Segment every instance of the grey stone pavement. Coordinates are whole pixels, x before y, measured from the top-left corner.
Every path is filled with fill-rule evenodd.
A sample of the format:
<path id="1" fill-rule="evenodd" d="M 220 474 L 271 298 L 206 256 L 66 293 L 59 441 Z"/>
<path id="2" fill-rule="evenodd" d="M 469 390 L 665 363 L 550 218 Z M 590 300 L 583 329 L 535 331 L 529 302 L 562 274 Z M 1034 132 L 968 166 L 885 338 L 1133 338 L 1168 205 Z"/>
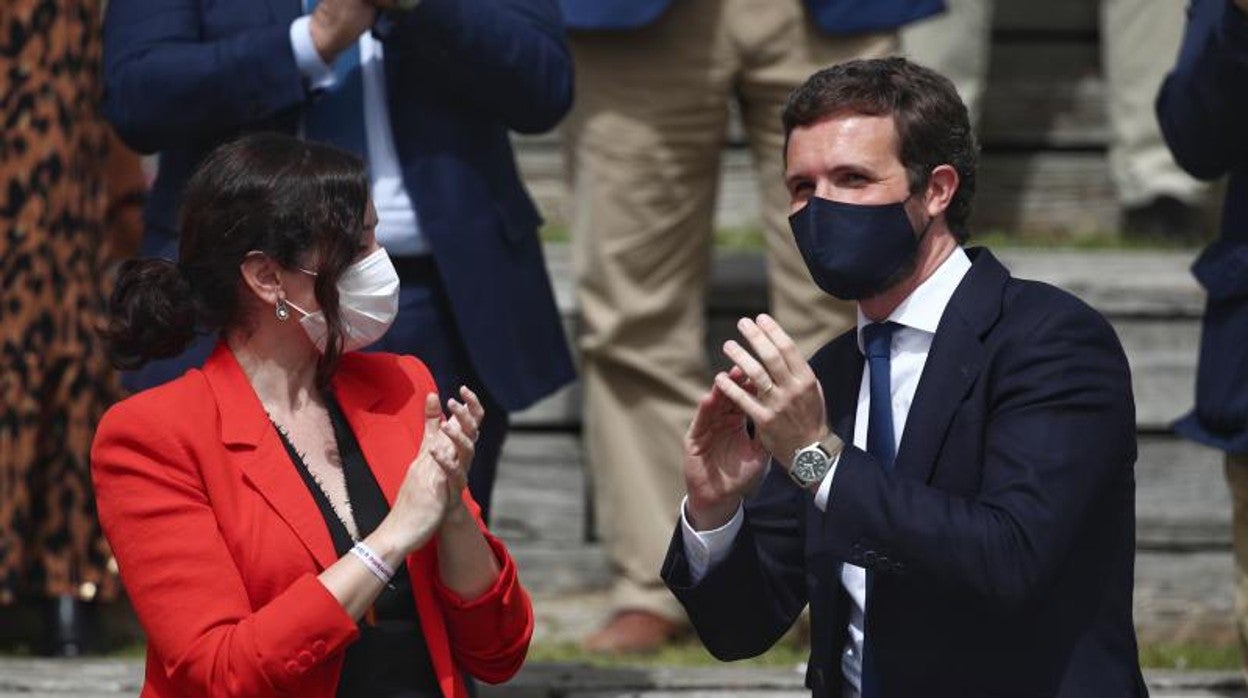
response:
<path id="1" fill-rule="evenodd" d="M 1073 291 L 1106 314 L 1119 332 L 1133 367 L 1140 433 L 1137 478 L 1138 551 L 1136 565 L 1135 612 L 1138 634 L 1143 642 L 1233 643 L 1229 519 L 1230 503 L 1222 477 L 1221 454 L 1173 438 L 1166 425 L 1190 406 L 1202 295 L 1186 271 L 1192 254 L 1157 252 L 1102 253 L 1010 250 L 1001 255 L 1018 276 L 1051 281 Z M 496 490 L 493 529 L 505 539 L 519 563 L 522 579 L 533 594 L 537 618 L 536 643 L 576 643 L 606 618 L 610 565 L 587 525 L 585 464 L 579 441 L 579 394 L 575 385 L 515 418 L 516 428 L 506 445 Z M 484 696 L 783 696 L 803 696 L 798 669 L 763 669 L 720 666 L 692 669 L 593 668 L 553 664 L 531 664 L 509 685 L 482 691 Z M 0 657 L 0 697 L 136 695 L 143 670 L 139 659 L 59 662 Z M 762 261 L 756 254 L 727 254 L 718 256 L 710 296 L 710 347 L 717 347 L 739 315 L 759 311 L 765 297 Z M 1165 697 L 1246 695 L 1236 673 L 1150 672 L 1152 695 Z M 575 332 L 567 249 L 555 246 L 547 252 L 558 295 L 571 334 Z"/>

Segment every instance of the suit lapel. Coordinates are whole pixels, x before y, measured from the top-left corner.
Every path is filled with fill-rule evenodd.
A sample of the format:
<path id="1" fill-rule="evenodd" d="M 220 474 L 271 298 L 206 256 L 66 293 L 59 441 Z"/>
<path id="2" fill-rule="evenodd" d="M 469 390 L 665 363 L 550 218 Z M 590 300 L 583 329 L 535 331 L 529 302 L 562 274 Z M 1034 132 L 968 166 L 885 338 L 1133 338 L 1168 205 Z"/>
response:
<path id="1" fill-rule="evenodd" d="M 363 454 L 388 503 L 392 506 L 411 462 L 415 457 L 419 446 L 423 424 L 407 425 L 397 415 L 377 409 L 377 403 L 383 393 L 374 386 L 370 387 L 353 369 L 355 365 L 344 362 L 333 381 L 334 393 L 347 420 L 360 445 Z"/>
<path id="2" fill-rule="evenodd" d="M 313 497 L 297 472 L 259 400 L 232 353 L 224 343 L 220 343 L 206 363 L 203 370 L 215 396 L 221 420 L 221 436 L 246 480 L 250 482 L 300 540 L 322 569 L 334 563 L 337 557 L 328 528 Z"/>
<path id="3" fill-rule="evenodd" d="M 423 422 L 418 419 L 409 424 L 393 413 L 381 409 L 378 403 L 382 395 L 375 382 L 370 384 L 360 374 L 348 356 L 343 362 L 333 381 L 334 392 L 346 418 L 357 438 L 364 456 L 388 502 L 392 507 L 411 462 L 416 458 L 423 435 Z M 443 693 L 452 696 L 459 678 L 451 659 L 447 629 L 432 586 L 431 576 L 436 574 L 436 537 L 406 558 L 420 622 Z"/>
<path id="4" fill-rule="evenodd" d="M 999 316 L 1005 284 L 1009 277 L 1008 272 L 986 249 L 967 250 L 974 263 L 956 290 L 940 321 L 917 388 L 895 463 L 895 470 L 914 480 L 929 482 L 934 470 L 937 457 L 953 417 L 977 379 L 985 362 L 985 348 L 981 340 Z"/>
<path id="5" fill-rule="evenodd" d="M 833 432 L 847 445 L 852 445 L 857 407 L 857 399 L 865 359 L 857 349 L 856 332 L 851 330 L 837 339 L 832 345 L 811 360 L 811 365 L 822 387 L 829 425 Z M 823 512 L 818 509 L 813 498 L 807 497 L 806 526 L 806 545 L 808 552 L 820 538 L 823 521 Z"/>
<path id="6" fill-rule="evenodd" d="M 846 444 L 853 444 L 858 398 L 865 361 L 863 357 L 857 349 L 856 333 L 851 333 L 847 341 L 842 342 L 834 359 L 834 377 L 830 382 L 823 382 L 824 396 L 830 427 Z"/>
<path id="7" fill-rule="evenodd" d="M 976 380 L 983 365 L 983 347 L 975 333 L 954 313 L 946 312 L 934 339 L 912 404 L 896 459 L 895 470 L 917 481 L 927 482 L 931 476 L 944 436 L 953 416 Z"/>

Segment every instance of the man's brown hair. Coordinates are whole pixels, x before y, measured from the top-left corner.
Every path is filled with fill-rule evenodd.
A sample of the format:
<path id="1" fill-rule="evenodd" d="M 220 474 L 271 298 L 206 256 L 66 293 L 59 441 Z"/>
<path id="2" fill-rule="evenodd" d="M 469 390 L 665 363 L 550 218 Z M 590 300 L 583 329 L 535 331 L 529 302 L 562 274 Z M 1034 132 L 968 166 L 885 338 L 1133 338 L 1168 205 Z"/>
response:
<path id="1" fill-rule="evenodd" d="M 817 72 L 789 96 L 782 115 L 786 151 L 789 137 L 795 128 L 809 126 L 837 113 L 846 112 L 875 116 L 892 115 L 898 136 L 900 161 L 906 169 L 911 193 L 921 192 L 927 185 L 932 169 L 943 164 L 951 165 L 959 175 L 959 185 L 945 213 L 949 226 L 960 242 L 968 237 L 966 222 L 970 215 L 976 183 L 978 145 L 970 124 L 967 110 L 950 81 L 939 73 L 900 57 L 848 61 Z"/>

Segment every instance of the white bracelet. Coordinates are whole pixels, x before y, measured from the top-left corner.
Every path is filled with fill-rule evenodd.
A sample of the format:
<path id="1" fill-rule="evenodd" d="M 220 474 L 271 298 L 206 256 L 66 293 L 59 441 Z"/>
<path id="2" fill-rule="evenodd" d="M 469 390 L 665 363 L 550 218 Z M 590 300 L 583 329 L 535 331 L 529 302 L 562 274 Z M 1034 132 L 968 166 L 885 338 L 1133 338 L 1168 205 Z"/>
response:
<path id="1" fill-rule="evenodd" d="M 374 551 L 362 541 L 357 541 L 350 552 L 357 556 L 372 573 L 385 584 L 389 582 L 397 572 L 389 565 Z"/>

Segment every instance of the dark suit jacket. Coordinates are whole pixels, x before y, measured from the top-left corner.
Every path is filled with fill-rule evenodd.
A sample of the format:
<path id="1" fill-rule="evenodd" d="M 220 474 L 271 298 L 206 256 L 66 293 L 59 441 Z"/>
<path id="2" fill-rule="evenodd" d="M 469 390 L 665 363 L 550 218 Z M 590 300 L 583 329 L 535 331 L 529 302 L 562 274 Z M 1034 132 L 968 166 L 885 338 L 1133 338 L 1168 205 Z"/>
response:
<path id="1" fill-rule="evenodd" d="M 944 0 L 805 0 L 808 11 L 818 26 L 830 35 L 849 35 L 892 30 L 910 22 L 942 12 L 945 8 Z M 621 30 L 642 27 L 656 20 L 675 0 L 560 0 L 569 28 L 595 30 Z"/>
<path id="2" fill-rule="evenodd" d="M 969 250 L 974 262 L 941 318 L 907 421 L 894 469 L 888 472 L 851 442 L 863 361 L 852 331 L 828 344 L 810 361 L 825 390 L 832 429 L 845 441 L 825 514 L 776 464 L 745 508 L 745 523 L 727 558 L 694 587 L 691 583 L 679 528 L 662 569 L 665 581 L 687 609 L 700 637 L 715 656 L 729 660 L 761 653 L 785 632 L 808 601 L 811 607 L 812 645 L 807 681 L 815 696 L 840 697 L 849 600 L 839 580 L 842 562 L 872 571 L 866 622 L 869 652 L 874 650 L 884 696 L 1145 696 L 1132 623 L 1135 427 L 1129 368 L 1114 332 L 1100 315 L 1067 293 L 1040 283 L 1013 279 L 988 250 Z"/>
<path id="3" fill-rule="evenodd" d="M 1248 129 L 1248 18 L 1228 0 L 1193 0 L 1178 63 L 1163 85 L 1156 106 L 1163 134 L 1178 163 L 1191 174 L 1202 179 L 1216 179 L 1229 174 L 1219 238 L 1203 252 L 1192 271 L 1208 294 L 1197 379 L 1195 410 L 1175 425 L 1178 433 L 1228 452 L 1248 453 L 1248 353 L 1243 348 L 1248 345 Z"/>
<path id="4" fill-rule="evenodd" d="M 358 636 L 357 625 L 315 576 L 338 560 L 324 517 L 290 459 L 264 409 L 229 348 L 220 343 L 202 368 L 114 405 L 101 420 L 92 450 L 92 473 L 100 519 L 119 564 L 123 582 L 149 639 L 143 697 L 287 695 L 326 698 L 335 695 L 346 646 Z M 494 585 L 478 598 L 467 602 L 439 581 L 437 536 L 406 559 L 419 619 L 443 696 L 466 698 L 463 671 L 490 682 L 506 681 L 522 664 L 533 627 L 532 607 L 504 545 L 487 532 L 466 489 L 463 495 L 503 568 Z M 333 379 L 333 391 L 388 502 L 393 502 L 423 437 L 425 395 L 437 389 L 427 369 L 413 358 L 386 354 L 348 353 Z"/>
<path id="5" fill-rule="evenodd" d="M 385 24 L 384 42 L 390 117 L 404 181 L 434 254 L 472 363 L 495 398 L 508 410 L 520 409 L 572 379 L 573 369 L 536 234 L 541 219 L 517 175 L 507 130 L 529 133 L 551 129 L 571 107 L 572 67 L 555 0 L 425 0 L 412 12 Z M 301 0 L 112 0 L 105 21 L 105 112 L 125 141 L 143 153 L 161 152 L 161 165 L 146 214 L 146 253 L 159 252 L 176 236 L 176 213 L 183 186 L 202 157 L 219 143 L 244 132 L 259 130 L 295 132 L 301 112 L 313 99 L 299 74 L 290 44 L 289 25 L 301 12 Z"/>

